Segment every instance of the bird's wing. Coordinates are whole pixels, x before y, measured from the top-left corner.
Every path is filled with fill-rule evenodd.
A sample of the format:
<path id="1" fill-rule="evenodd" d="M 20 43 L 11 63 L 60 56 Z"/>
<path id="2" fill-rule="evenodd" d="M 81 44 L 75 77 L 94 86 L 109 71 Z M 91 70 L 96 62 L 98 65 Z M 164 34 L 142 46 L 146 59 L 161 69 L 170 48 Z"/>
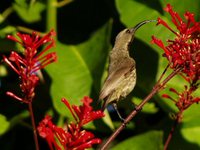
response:
<path id="1" fill-rule="evenodd" d="M 124 79 L 125 75 L 126 74 L 131 71 L 132 68 L 128 67 L 124 67 L 119 69 L 115 71 L 114 71 L 110 74 L 109 75 L 105 81 L 103 85 L 102 89 L 100 93 L 99 99 L 102 100 L 104 99 L 115 90 L 116 87 L 121 81 L 122 80 Z"/>

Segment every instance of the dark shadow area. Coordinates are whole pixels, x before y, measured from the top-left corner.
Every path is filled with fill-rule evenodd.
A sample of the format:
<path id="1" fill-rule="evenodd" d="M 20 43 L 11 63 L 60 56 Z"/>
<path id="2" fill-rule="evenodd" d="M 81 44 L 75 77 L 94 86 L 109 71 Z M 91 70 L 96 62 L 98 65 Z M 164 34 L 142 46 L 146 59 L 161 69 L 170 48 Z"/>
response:
<path id="1" fill-rule="evenodd" d="M 136 62 L 137 78 L 136 91 L 137 91 L 137 88 L 147 89 L 145 90 L 147 91 L 151 90 L 156 81 L 156 77 L 158 64 L 158 54 L 150 47 L 141 41 L 137 39 L 134 39 L 132 46 L 132 48 L 130 52 L 132 57 L 134 58 Z M 137 93 L 138 92 L 134 92 L 136 95 L 140 97 L 140 95 L 137 95 Z M 144 95 L 143 93 L 142 95 Z"/>
<path id="2" fill-rule="evenodd" d="M 92 33 L 97 29 L 107 22 L 110 18 L 110 11 L 104 1 L 100 0 L 94 0 L 96 1 L 90 0 L 84 0 L 86 1 L 78 0 L 73 1 L 75 2 L 70 3 L 70 4 L 58 9 L 58 37 L 59 41 L 60 41 L 67 44 L 77 44 L 82 42 L 88 39 L 91 34 Z"/>
<path id="3" fill-rule="evenodd" d="M 113 19 L 113 25 L 112 36 L 111 41 L 114 42 L 115 37 L 118 32 L 124 28 L 122 24 L 119 20 L 119 16 L 116 9 L 114 0 L 106 1 L 108 0 L 94 0 L 96 1 L 90 0 L 83 1 L 81 0 L 75 0 L 74 2 L 70 3 L 70 4 L 58 9 L 58 40 L 66 44 L 77 44 L 87 40 L 94 31 L 95 31 L 103 25 L 111 18 Z"/>
<path id="4" fill-rule="evenodd" d="M 0 113 L 6 116 L 8 120 L 10 119 L 17 114 L 21 113 L 25 108 L 26 110 L 26 105 L 25 105 L 18 101 L 13 98 L 6 95 L 6 92 L 9 91 L 19 96 L 22 96 L 18 93 L 20 93 L 19 83 L 19 79 L 16 73 L 9 67 L 7 67 L 8 71 L 8 75 L 2 78 L 1 79 L 0 96 L 0 104 L 1 102 L 0 109 Z"/>
<path id="5" fill-rule="evenodd" d="M 18 149 L 23 150 L 35 150 L 34 140 L 33 138 L 33 134 L 32 130 L 21 125 L 17 125 L 17 126 L 5 134 L 4 136 L 0 137 L 0 140 L 1 150 L 14 150 Z M 48 150 L 49 148 L 46 141 L 43 139 L 39 137 L 39 141 L 40 149 L 43 150 Z"/>

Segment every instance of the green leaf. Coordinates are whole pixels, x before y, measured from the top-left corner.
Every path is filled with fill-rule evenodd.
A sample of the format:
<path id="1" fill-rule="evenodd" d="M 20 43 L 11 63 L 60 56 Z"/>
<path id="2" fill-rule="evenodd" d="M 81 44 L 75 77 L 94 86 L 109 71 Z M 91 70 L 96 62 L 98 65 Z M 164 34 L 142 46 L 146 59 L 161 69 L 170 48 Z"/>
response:
<path id="1" fill-rule="evenodd" d="M 200 120 L 196 118 L 200 118 L 200 110 L 199 112 L 200 108 L 200 105 L 195 103 L 193 105 L 188 108 L 188 109 L 184 111 L 183 118 L 182 124 L 183 123 L 182 127 L 187 128 L 195 127 L 199 126 L 200 128 Z"/>
<path id="2" fill-rule="evenodd" d="M 129 149 L 136 150 L 162 150 L 163 148 L 162 140 L 163 138 L 163 133 L 160 131 L 152 131 L 142 134 L 129 138 L 126 140 L 122 142 L 121 142 L 112 148 L 112 150 L 131 150 Z"/>
<path id="3" fill-rule="evenodd" d="M 197 144 L 199 147 L 200 149 L 200 142 L 199 138 L 200 132 L 200 126 L 196 126 L 198 127 L 185 128 L 181 129 L 181 132 L 183 136 L 183 138 L 189 142 L 194 143 L 192 144 Z"/>
<path id="4" fill-rule="evenodd" d="M 28 23 L 31 23 L 39 21 L 41 18 L 41 14 L 44 9 L 45 9 L 45 5 L 37 1 L 32 5 L 27 4 L 25 0 L 16 0 L 16 3 L 13 4 L 13 7 L 14 9 L 20 17 L 21 19 Z"/>
<path id="5" fill-rule="evenodd" d="M 120 15 L 120 19 L 124 24 L 129 26 L 133 26 L 139 22 L 145 20 L 157 19 L 158 15 L 159 16 L 161 15 L 155 10 L 149 7 L 148 6 L 134 0 L 115 0 L 116 2 L 116 6 L 118 11 Z"/>
<path id="6" fill-rule="evenodd" d="M 9 123 L 4 115 L 0 114 L 0 135 L 2 135 L 9 129 L 10 123 Z"/>
<path id="7" fill-rule="evenodd" d="M 53 100 L 53 104 L 56 110 L 61 114 L 68 117 L 72 117 L 71 114 L 66 107 L 60 100 L 64 97 L 69 100 L 70 104 L 77 105 L 82 104 L 80 100 L 85 96 L 90 95 L 94 81 L 98 81 L 100 87 L 100 81 L 101 77 L 99 75 L 99 79 L 97 79 L 92 75 L 97 74 L 102 74 L 103 72 L 103 66 L 106 61 L 107 54 L 109 49 L 109 43 L 111 27 L 111 22 L 108 22 L 101 28 L 94 33 L 89 40 L 85 42 L 78 45 L 65 45 L 57 42 L 57 46 L 56 50 L 58 57 L 58 62 L 55 63 L 47 67 L 47 71 L 52 81 L 51 89 L 51 93 Z M 94 72 L 96 67 L 96 70 L 99 72 Z"/>
<path id="8" fill-rule="evenodd" d="M 77 48 L 74 46 L 68 46 L 57 42 L 57 48 L 58 62 L 54 63 L 47 67 L 47 71 L 50 76 L 52 80 L 51 91 L 52 98 L 53 100 L 53 104 L 56 110 L 61 114 L 65 116 L 71 117 L 70 113 L 67 111 L 67 107 L 61 102 L 61 98 L 65 98 L 71 103 L 69 104 L 79 105 L 81 100 L 85 95 L 89 95 L 92 84 L 92 78 L 88 68 L 83 59 L 80 55 Z"/>

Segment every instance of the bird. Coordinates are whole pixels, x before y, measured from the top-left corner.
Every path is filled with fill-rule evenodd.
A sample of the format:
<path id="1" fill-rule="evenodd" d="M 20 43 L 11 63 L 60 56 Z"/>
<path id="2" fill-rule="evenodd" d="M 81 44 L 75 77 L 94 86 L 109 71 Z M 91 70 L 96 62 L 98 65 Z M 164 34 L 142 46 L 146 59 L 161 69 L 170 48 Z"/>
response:
<path id="1" fill-rule="evenodd" d="M 118 101 L 126 98 L 134 88 L 136 84 L 136 78 L 137 80 L 136 71 L 136 63 L 134 59 L 129 55 L 130 48 L 133 41 L 136 30 L 140 28 L 143 25 L 150 22 L 157 21 L 155 20 L 144 20 L 133 27 L 131 28 L 127 28 L 118 33 L 118 35 L 116 36 L 114 45 L 112 49 L 109 54 L 109 58 L 108 73 L 107 78 L 106 78 L 100 91 L 99 97 L 99 101 L 103 100 L 103 104 L 101 110 L 104 111 L 108 104 L 112 104 L 118 115 L 121 120 L 124 121 L 123 117 L 120 114 L 117 107 L 117 103 Z"/>

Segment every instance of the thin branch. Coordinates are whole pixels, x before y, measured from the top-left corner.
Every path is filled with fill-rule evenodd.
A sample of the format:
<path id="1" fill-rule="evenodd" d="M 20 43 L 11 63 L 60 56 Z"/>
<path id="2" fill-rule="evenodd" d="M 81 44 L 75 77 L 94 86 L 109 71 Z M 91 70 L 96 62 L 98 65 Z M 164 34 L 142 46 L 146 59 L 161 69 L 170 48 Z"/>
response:
<path id="1" fill-rule="evenodd" d="M 31 0 L 29 5 L 30 7 L 34 5 L 36 1 L 37 0 Z"/>
<path id="2" fill-rule="evenodd" d="M 36 32 L 42 37 L 47 33 L 43 33 L 29 28 L 21 26 L 16 26 L 16 28 L 18 31 L 26 33 L 31 34 L 34 32 Z"/>
<path id="3" fill-rule="evenodd" d="M 0 21 L 4 22 L 2 21 L 6 20 L 7 17 L 14 11 L 13 8 L 14 7 L 8 7 L 2 14 L 3 20 Z"/>
<path id="4" fill-rule="evenodd" d="M 136 115 L 149 100 L 161 89 L 163 88 L 165 84 L 177 74 L 180 70 L 181 69 L 177 69 L 175 70 L 168 76 L 164 79 L 162 83 L 158 84 L 155 85 L 152 90 L 137 107 L 135 107 L 135 108 L 129 115 L 125 120 L 119 127 L 108 139 L 102 146 L 100 149 L 101 150 L 106 150 L 108 146 L 117 136 L 126 126 L 127 123 L 131 121 L 134 116 L 136 116 Z"/>
<path id="5" fill-rule="evenodd" d="M 181 117 L 183 112 L 181 111 L 177 114 L 176 119 L 171 129 L 166 141 L 164 146 L 164 150 L 167 150 L 170 142 L 174 133 L 175 130 L 178 125 L 179 124 L 182 117 Z"/>
<path id="6" fill-rule="evenodd" d="M 75 0 L 63 0 L 61 1 L 56 3 L 55 6 L 58 7 L 62 7 L 74 1 Z"/>
<path id="7" fill-rule="evenodd" d="M 38 140 L 36 127 L 35 122 L 34 115 L 32 107 L 32 102 L 31 100 L 28 104 L 30 115 L 32 123 L 33 129 L 34 138 L 36 150 L 39 150 L 39 145 Z"/>
<path id="8" fill-rule="evenodd" d="M 164 75 L 169 67 L 171 65 L 169 64 L 168 64 L 162 73 L 157 82 L 155 86 L 154 87 L 158 85 L 158 83 L 159 85 L 161 81 L 164 76 Z"/>

